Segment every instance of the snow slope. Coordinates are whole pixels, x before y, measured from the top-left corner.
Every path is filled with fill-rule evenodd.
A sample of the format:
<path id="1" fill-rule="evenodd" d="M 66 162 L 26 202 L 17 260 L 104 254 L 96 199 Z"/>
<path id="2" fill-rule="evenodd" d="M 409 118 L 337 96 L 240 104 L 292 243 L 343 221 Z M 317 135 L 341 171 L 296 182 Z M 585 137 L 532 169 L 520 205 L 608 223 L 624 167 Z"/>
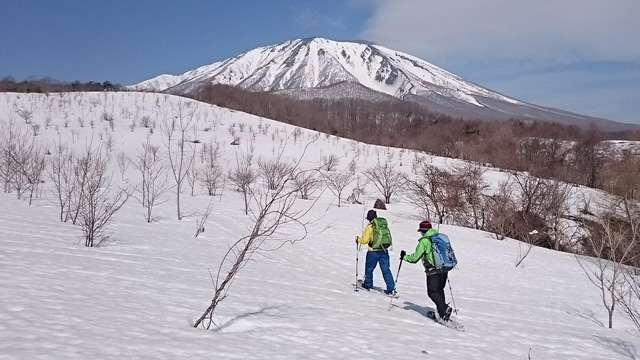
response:
<path id="1" fill-rule="evenodd" d="M 47 186 L 32 206 L 12 194 L 0 193 L 0 359 L 268 359 L 406 359 L 454 357 L 458 359 L 528 359 L 564 359 L 638 359 L 640 340 L 634 326 L 617 313 L 612 330 L 605 327 L 607 317 L 597 291 L 586 278 L 572 255 L 535 247 L 520 267 L 513 266 L 522 244 L 513 240 L 497 241 L 487 233 L 443 224 L 439 229 L 451 238 L 461 265 L 449 275 L 453 292 L 458 320 L 466 326 L 466 333 L 456 332 L 429 321 L 423 314 L 434 307 L 425 292 L 425 276 L 420 264 L 402 264 L 397 282 L 400 298 L 392 301 L 379 293 L 353 292 L 357 249 L 353 239 L 362 229 L 367 206 L 344 203 L 338 208 L 335 196 L 328 191 L 313 194 L 318 203 L 308 213 L 308 235 L 305 239 L 259 255 L 241 271 L 217 313 L 218 330 L 195 329 L 190 325 L 204 312 L 212 297 L 210 270 L 214 274 L 228 245 L 246 234 L 252 221 L 244 214 L 241 196 L 228 185 L 217 195 L 204 232 L 194 239 L 196 223 L 211 199 L 197 186 L 193 197 L 185 188 L 182 204 L 185 219 L 177 221 L 174 196 L 167 193 L 167 202 L 157 207 L 155 223 L 145 223 L 141 205 L 132 198 L 115 217 L 110 238 L 96 248 L 84 248 L 79 229 L 61 221 Z M 58 140 L 83 150 L 93 135 L 94 144 L 105 142 L 110 129 L 101 118 L 103 111 L 115 116 L 112 157 L 123 151 L 132 157 L 146 138 L 161 145 L 160 132 L 129 125 L 146 114 L 158 122 L 171 115 L 184 99 L 168 95 L 131 93 L 82 93 L 51 95 L 2 93 L 0 97 L 0 124 L 25 124 L 15 111 L 31 109 L 34 123 L 43 124 L 37 139 L 48 145 Z M 221 163 L 226 170 L 235 164 L 235 151 L 247 151 L 252 142 L 256 157 L 271 158 L 286 141 L 286 159 L 298 158 L 311 140 L 302 163 L 303 167 L 316 167 L 323 156 L 334 154 L 339 157 L 341 170 L 354 158 L 359 172 L 387 159 L 398 164 L 398 169 L 409 172 L 412 157 L 427 155 L 369 145 L 303 130 L 295 143 L 291 126 L 200 103 L 196 105 L 202 120 L 197 138 L 204 142 L 215 138 L 223 148 Z M 412 250 L 416 243 L 419 211 L 395 197 L 387 210 L 378 212 L 389 220 L 394 237 L 391 265 L 395 277 L 400 249 Z M 300 228 L 286 227 L 265 245 L 271 250 L 300 234 Z M 140 182 L 131 166 L 125 173 L 121 185 Z M 241 146 L 230 146 L 232 124 L 241 140 Z M 439 166 L 448 166 L 454 160 L 426 157 Z M 378 195 L 371 185 L 365 202 L 370 206 Z M 363 273 L 365 251 L 359 251 L 359 274 Z M 488 180 L 497 181 L 504 173 L 487 172 Z M 114 158 L 112 159 L 115 180 L 122 179 Z M 376 270 L 374 284 L 383 285 L 380 272 Z M 297 207 L 308 207 L 312 201 L 298 200 Z"/>

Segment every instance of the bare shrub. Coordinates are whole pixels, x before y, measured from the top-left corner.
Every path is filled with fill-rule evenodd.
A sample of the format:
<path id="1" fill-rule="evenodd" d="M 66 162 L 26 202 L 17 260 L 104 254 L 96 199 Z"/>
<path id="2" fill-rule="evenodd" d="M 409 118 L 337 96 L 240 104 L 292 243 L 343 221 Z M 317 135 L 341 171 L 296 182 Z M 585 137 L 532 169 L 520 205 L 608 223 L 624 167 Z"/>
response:
<path id="1" fill-rule="evenodd" d="M 33 116 L 33 111 L 26 109 L 21 109 L 17 111 L 18 115 L 24 120 L 26 124 L 30 124 Z"/>
<path id="2" fill-rule="evenodd" d="M 32 123 L 31 125 L 33 133 L 34 138 L 35 137 L 39 135 L 40 125 L 35 123 Z"/>
<path id="3" fill-rule="evenodd" d="M 152 123 L 149 115 L 144 115 L 146 116 L 143 116 L 140 122 L 141 126 L 145 127 L 146 128 L 150 128 Z"/>
<path id="4" fill-rule="evenodd" d="M 109 113 L 105 111 L 101 115 L 101 119 L 102 121 L 113 122 L 114 119 L 113 114 Z"/>
<path id="5" fill-rule="evenodd" d="M 114 191 L 111 181 L 112 177 L 107 174 L 108 160 L 106 157 L 102 156 L 99 150 L 94 152 L 90 150 L 81 158 L 77 159 L 78 165 L 76 166 L 81 168 L 85 171 L 84 176 L 85 180 L 82 184 L 81 199 L 78 208 L 78 224 L 82 231 L 85 242 L 85 246 L 92 247 L 99 244 L 106 237 L 105 230 L 114 214 L 125 204 L 131 194 L 127 190 L 121 189 Z"/>

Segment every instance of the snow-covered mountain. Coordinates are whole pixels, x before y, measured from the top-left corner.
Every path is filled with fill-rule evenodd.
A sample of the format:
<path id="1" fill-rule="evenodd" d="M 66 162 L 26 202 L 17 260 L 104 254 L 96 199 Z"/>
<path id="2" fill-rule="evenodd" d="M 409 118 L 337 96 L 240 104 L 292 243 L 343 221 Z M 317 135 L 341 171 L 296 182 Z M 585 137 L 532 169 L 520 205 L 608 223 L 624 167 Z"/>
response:
<path id="1" fill-rule="evenodd" d="M 632 126 L 614 122 L 526 103 L 479 86 L 417 57 L 365 41 L 335 41 L 323 38 L 305 38 L 253 49 L 234 57 L 189 71 L 181 75 L 169 75 L 165 74 L 128 87 L 133 90 L 150 91 L 162 91 L 174 94 L 186 94 L 209 84 L 224 84 L 258 92 L 282 92 L 292 96 L 305 98 L 314 97 L 328 98 L 343 97 L 356 97 L 376 100 L 388 96 L 422 103 L 432 110 L 456 117 L 501 120 L 514 118 L 543 120 L 569 124 L 587 125 L 594 121 L 607 130 L 619 130 Z"/>
<path id="2" fill-rule="evenodd" d="M 400 98 L 410 95 L 425 96 L 433 94 L 454 98 L 481 107 L 475 96 L 492 98 L 513 103 L 520 102 L 470 83 L 455 75 L 416 57 L 367 42 L 339 42 L 321 38 L 305 38 L 270 46 L 260 47 L 223 61 L 201 67 L 178 76 L 163 75 L 133 86 L 140 90 L 167 90 L 173 93 L 186 93 L 206 84 L 213 83 L 237 86 L 252 91 L 272 91 L 294 89 L 321 88 L 344 82 L 359 83 L 373 90 Z"/>

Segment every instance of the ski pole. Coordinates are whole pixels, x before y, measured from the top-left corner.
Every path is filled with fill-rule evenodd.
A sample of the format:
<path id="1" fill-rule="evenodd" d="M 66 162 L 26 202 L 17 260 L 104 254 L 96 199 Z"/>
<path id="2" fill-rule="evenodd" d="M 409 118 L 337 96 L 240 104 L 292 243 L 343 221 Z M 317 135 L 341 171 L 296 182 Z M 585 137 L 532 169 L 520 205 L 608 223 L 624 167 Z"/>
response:
<path id="1" fill-rule="evenodd" d="M 358 270 L 359 264 L 358 266 L 359 258 L 359 243 L 356 243 L 356 260 L 355 277 L 355 281 L 354 288 L 357 293 L 358 290 Z"/>
<path id="2" fill-rule="evenodd" d="M 450 292 L 452 301 L 454 307 L 454 311 L 457 315 L 458 311 L 458 310 L 455 304 L 455 301 L 453 295 L 452 288 L 450 283 L 450 279 L 448 277 L 447 280 L 449 287 Z"/>
<path id="3" fill-rule="evenodd" d="M 397 283 L 399 276 L 400 271 L 403 260 L 404 259 L 401 259 L 399 265 L 395 281 L 396 288 L 397 287 Z M 392 294 L 390 301 L 388 309 L 389 312 L 392 306 L 392 302 L 394 298 Z M 395 287 L 394 290 L 395 292 Z"/>

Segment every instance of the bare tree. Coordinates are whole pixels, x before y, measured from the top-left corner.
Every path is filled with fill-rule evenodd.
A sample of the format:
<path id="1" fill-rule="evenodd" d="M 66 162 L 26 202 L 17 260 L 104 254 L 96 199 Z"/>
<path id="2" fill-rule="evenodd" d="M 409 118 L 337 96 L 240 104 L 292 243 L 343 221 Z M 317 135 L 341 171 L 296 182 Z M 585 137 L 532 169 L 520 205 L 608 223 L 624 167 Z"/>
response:
<path id="1" fill-rule="evenodd" d="M 166 164 L 160 156 L 158 147 L 147 141 L 132 162 L 135 168 L 139 171 L 142 178 L 142 183 L 135 190 L 142 196 L 138 199 L 146 210 L 145 218 L 149 223 L 152 222 L 152 211 L 155 205 L 158 205 L 167 201 L 160 198 L 171 189 L 166 168 Z"/>
<path id="2" fill-rule="evenodd" d="M 86 158 L 77 160 L 83 162 L 81 166 L 86 167 L 87 171 L 82 193 L 82 198 L 79 209 L 79 225 L 82 231 L 85 242 L 85 246 L 92 247 L 100 243 L 105 237 L 105 229 L 113 216 L 125 203 L 129 199 L 130 193 L 124 189 L 120 189 L 114 192 L 111 185 L 112 176 L 107 174 L 107 169 L 108 159 L 101 155 L 100 151 L 91 154 L 91 161 L 86 161 Z"/>
<path id="3" fill-rule="evenodd" d="M 339 163 L 339 159 L 335 154 L 331 154 L 328 156 L 323 156 L 321 159 L 322 164 L 321 166 L 322 170 L 327 171 L 332 171 L 336 168 Z"/>
<path id="4" fill-rule="evenodd" d="M 230 169 L 227 177 L 230 181 L 242 195 L 244 202 L 244 206 L 245 215 L 249 214 L 249 204 L 252 188 L 259 177 L 259 175 L 252 167 L 253 153 L 249 153 L 243 156 L 241 155 L 236 155 L 236 166 L 234 169 Z"/>
<path id="5" fill-rule="evenodd" d="M 382 195 L 386 204 L 389 204 L 391 200 L 391 196 L 399 190 L 403 188 L 403 174 L 397 171 L 387 162 L 383 165 L 379 163 L 375 166 L 366 170 L 364 174 L 375 186 Z"/>
<path id="6" fill-rule="evenodd" d="M 128 167 L 131 162 L 124 151 L 121 151 L 117 156 L 116 160 L 117 160 L 118 167 L 120 171 L 121 175 L 121 180 L 124 180 L 124 175 Z"/>
<path id="7" fill-rule="evenodd" d="M 301 199 L 308 200 L 317 188 L 319 188 L 322 181 L 318 176 L 318 173 L 313 171 L 303 171 L 295 174 L 293 180 L 296 188 L 300 195 Z"/>
<path id="8" fill-rule="evenodd" d="M 615 213 L 618 219 L 616 223 L 619 231 L 625 234 L 625 241 L 631 249 L 629 257 L 630 259 L 623 268 L 624 286 L 617 290 L 617 297 L 622 313 L 632 320 L 638 330 L 640 330 L 640 203 L 640 159 L 630 151 L 624 151 L 618 156 L 616 161 L 608 166 L 606 186 L 608 192 L 619 195 Z"/>
<path id="9" fill-rule="evenodd" d="M 451 201 L 448 201 L 449 194 L 445 185 L 451 179 L 452 174 L 425 162 L 420 162 L 416 167 L 416 176 L 403 175 L 405 187 L 403 197 L 410 203 L 426 212 L 427 218 L 431 218 L 431 210 L 433 210 L 438 219 L 438 223 L 442 223 L 446 213 L 446 204 Z"/>
<path id="10" fill-rule="evenodd" d="M 92 149 L 92 142 L 87 145 L 84 155 L 74 157 L 73 172 L 73 180 L 69 185 L 69 191 L 71 191 L 72 196 L 69 202 L 69 209 L 68 213 L 71 214 L 71 219 L 73 224 L 76 224 L 80 215 L 80 212 L 84 205 L 83 202 L 85 201 L 87 185 L 92 175 L 94 163 L 99 160 L 97 157 L 101 152 Z"/>
<path id="11" fill-rule="evenodd" d="M 24 130 L 13 121 L 10 121 L 6 127 L 0 127 L 0 178 L 3 182 L 4 186 L 4 192 L 7 193 L 11 191 L 14 187 L 13 183 L 16 176 L 16 166 L 14 163 L 14 159 L 19 151 L 21 152 L 25 150 L 19 150 L 31 145 L 28 136 Z"/>
<path id="12" fill-rule="evenodd" d="M 198 180 L 200 172 L 195 166 L 195 162 L 192 162 L 192 163 L 188 170 L 187 169 L 186 179 L 190 189 L 190 195 L 194 197 L 194 193 L 195 185 Z"/>
<path id="13" fill-rule="evenodd" d="M 224 177 L 221 166 L 219 165 L 220 149 L 220 144 L 212 142 L 204 143 L 200 153 L 201 161 L 205 164 L 203 168 L 198 171 L 197 178 L 201 185 L 206 188 L 209 196 L 214 196 L 217 188 L 221 187 L 224 180 Z"/>
<path id="14" fill-rule="evenodd" d="M 550 180 L 538 178 L 527 173 L 515 173 L 512 178 L 518 201 L 519 209 L 515 214 L 519 217 L 514 219 L 510 236 L 523 240 L 527 237 L 527 233 L 534 229 L 540 232 L 536 238 L 536 245 L 559 250 L 563 247 L 562 242 L 566 239 L 563 234 L 562 221 L 568 212 L 568 201 L 571 185 L 555 180 Z"/>
<path id="15" fill-rule="evenodd" d="M 513 193 L 510 181 L 507 180 L 500 182 L 496 191 L 492 194 L 485 197 L 487 206 L 487 230 L 494 233 L 497 240 L 504 240 L 510 233 L 512 218 L 517 209 L 515 202 L 513 199 Z"/>
<path id="16" fill-rule="evenodd" d="M 616 307 L 628 292 L 625 276 L 625 265 L 637 259 L 638 255 L 638 244 L 640 240 L 637 233 L 633 233 L 634 229 L 638 229 L 638 222 L 637 217 L 630 219 L 636 224 L 629 227 L 621 218 L 627 210 L 624 199 L 611 202 L 606 209 L 608 210 L 598 217 L 598 222 L 590 225 L 590 234 L 584 237 L 582 243 L 585 253 L 596 257 L 593 258 L 584 258 L 576 255 L 576 259 L 586 275 L 592 283 L 599 291 L 603 305 L 608 312 L 608 327 L 613 328 L 613 317 Z"/>
<path id="17" fill-rule="evenodd" d="M 9 139 L 3 153 L 3 157 L 9 168 L 8 177 L 12 178 L 10 183 L 17 193 L 19 200 L 25 192 L 29 192 L 29 205 L 31 205 L 34 193 L 41 183 L 45 168 L 45 150 L 35 142 L 35 137 L 29 135 L 29 134 L 18 131 L 17 133 L 9 134 Z"/>
<path id="18" fill-rule="evenodd" d="M 222 169 L 217 163 L 212 166 L 208 166 L 204 168 L 199 170 L 198 179 L 201 185 L 205 187 L 209 196 L 216 196 L 216 190 L 222 186 L 224 181 L 224 175 Z"/>
<path id="19" fill-rule="evenodd" d="M 342 195 L 345 189 L 349 184 L 353 182 L 355 178 L 355 174 L 347 169 L 346 168 L 343 172 L 337 173 L 326 171 L 322 171 L 320 172 L 328 189 L 337 197 L 338 201 L 338 207 L 341 207 L 341 203 Z"/>
<path id="20" fill-rule="evenodd" d="M 569 216 L 570 208 L 571 204 L 569 204 L 571 188 L 570 184 L 553 179 L 554 180 L 546 180 L 547 186 L 547 191 L 545 215 L 545 220 L 548 227 L 549 236 L 552 242 L 550 245 L 554 250 L 558 251 L 562 250 L 567 251 L 572 247 L 572 243 L 577 233 L 577 227 L 574 222 L 565 221 Z"/>
<path id="21" fill-rule="evenodd" d="M 366 187 L 368 180 L 359 176 L 356 176 L 355 181 L 356 183 L 352 190 L 352 192 L 347 199 L 348 202 L 354 204 L 361 204 L 365 201 L 360 198 L 366 194 Z"/>
<path id="22" fill-rule="evenodd" d="M 251 215 L 253 226 L 248 234 L 232 244 L 225 254 L 217 272 L 214 282 L 214 294 L 209 306 L 194 324 L 194 328 L 201 327 L 208 329 L 214 323 L 214 313 L 218 306 L 227 296 L 230 288 L 240 270 L 252 259 L 253 255 L 262 251 L 277 250 L 286 243 L 294 243 L 303 239 L 307 236 L 306 224 L 301 220 L 313 206 L 315 202 L 305 210 L 295 210 L 293 207 L 296 200 L 296 186 L 291 187 L 287 184 L 301 172 L 294 170 L 292 177 L 288 178 L 275 190 L 265 191 L 260 194 L 251 192 L 252 198 L 256 205 L 256 211 L 251 211 Z M 286 240 L 278 240 L 277 231 L 284 225 L 296 225 L 302 235 L 294 239 L 291 234 L 286 235 Z M 279 243 L 270 249 L 266 248 L 267 241 Z"/>
<path id="23" fill-rule="evenodd" d="M 177 217 L 179 221 L 183 218 L 180 209 L 180 197 L 184 181 L 193 162 L 195 157 L 195 140 L 188 139 L 188 132 L 192 130 L 196 125 L 198 119 L 196 115 L 197 110 L 191 102 L 181 102 L 172 109 L 172 119 L 164 119 L 162 126 L 163 141 L 168 151 L 168 158 L 172 174 L 176 184 L 176 199 Z"/>
<path id="24" fill-rule="evenodd" d="M 277 189 L 280 184 L 288 178 L 292 169 L 292 166 L 281 161 L 281 158 L 270 160 L 258 159 L 258 166 L 260 174 L 265 181 L 268 189 L 273 190 Z"/>
<path id="25" fill-rule="evenodd" d="M 518 253 L 516 257 L 515 263 L 515 267 L 520 266 L 532 250 L 534 241 L 531 239 L 538 234 L 538 230 L 533 230 L 527 234 L 530 235 L 526 237 L 524 242 L 518 242 Z M 524 245 L 524 250 L 523 248 Z"/>
<path id="26" fill-rule="evenodd" d="M 205 224 L 213 209 L 213 199 L 211 199 L 208 205 L 206 210 L 199 219 L 196 225 L 197 229 L 194 237 L 198 238 L 198 235 L 204 232 L 205 232 L 205 228 L 204 224 Z"/>
<path id="27" fill-rule="evenodd" d="M 472 221 L 472 227 L 476 229 L 484 229 L 485 223 L 485 192 L 490 188 L 484 177 L 485 169 L 478 164 L 465 162 L 461 165 L 454 167 L 454 174 L 462 186 L 461 190 L 465 200 L 468 205 L 469 214 Z"/>
<path id="28" fill-rule="evenodd" d="M 216 142 L 217 143 L 212 142 L 204 143 L 200 153 L 201 158 L 202 162 L 210 166 L 217 164 L 220 157 L 220 144 Z"/>
<path id="29" fill-rule="evenodd" d="M 604 137 L 602 133 L 596 128 L 593 125 L 587 132 L 584 138 L 574 144 L 572 157 L 574 170 L 576 181 L 584 184 L 589 187 L 596 187 L 600 184 L 602 169 L 609 156 L 610 148 L 607 142 L 603 141 Z"/>
<path id="30" fill-rule="evenodd" d="M 74 154 L 69 149 L 66 144 L 63 145 L 60 141 L 54 144 L 54 151 L 50 158 L 50 165 L 48 169 L 49 178 L 53 181 L 53 192 L 55 196 L 57 204 L 60 209 L 60 222 L 66 222 L 69 216 L 70 204 L 72 197 L 72 184 L 74 180 Z"/>
<path id="31" fill-rule="evenodd" d="M 617 295 L 623 312 L 634 324 L 639 331 L 640 329 L 640 269 L 633 267 L 627 267 L 623 274 L 624 278 L 625 288 L 618 291 Z"/>

